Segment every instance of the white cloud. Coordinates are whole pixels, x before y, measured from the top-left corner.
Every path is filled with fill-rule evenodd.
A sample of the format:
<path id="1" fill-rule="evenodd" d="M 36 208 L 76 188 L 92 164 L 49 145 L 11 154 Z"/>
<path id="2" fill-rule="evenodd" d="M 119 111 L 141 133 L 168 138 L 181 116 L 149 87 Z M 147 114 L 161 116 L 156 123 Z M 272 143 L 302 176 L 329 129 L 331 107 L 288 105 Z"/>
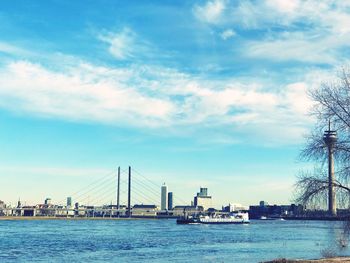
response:
<path id="1" fill-rule="evenodd" d="M 279 61 L 299 61 L 311 63 L 324 63 L 333 64 L 337 62 L 337 54 L 335 48 L 341 46 L 337 39 L 329 38 L 324 38 L 317 36 L 305 36 L 305 34 L 299 33 L 284 33 L 277 36 L 272 36 L 272 39 L 257 41 L 251 41 L 246 43 L 245 50 L 245 54 L 250 57 L 262 58 Z"/>
<path id="2" fill-rule="evenodd" d="M 109 43 L 109 52 L 117 59 L 121 60 L 132 59 L 139 56 L 145 56 L 150 51 L 147 42 L 140 40 L 135 32 L 128 27 L 124 27 L 121 31 L 115 33 L 111 32 L 99 35 L 98 38 L 104 42 Z"/>
<path id="3" fill-rule="evenodd" d="M 12 45 L 8 43 L 4 42 L 0 42 L 0 53 L 4 53 L 14 55 L 30 55 L 30 52 L 15 45 Z"/>
<path id="4" fill-rule="evenodd" d="M 224 31 L 223 31 L 220 36 L 222 36 L 220 37 L 224 40 L 226 40 L 235 36 L 236 34 L 232 29 L 228 29 Z"/>
<path id="5" fill-rule="evenodd" d="M 213 1 L 209 1 L 204 5 L 203 6 L 197 5 L 194 7 L 194 13 L 196 17 L 200 20 L 205 22 L 214 24 L 219 22 L 222 14 L 225 9 L 225 2 L 222 0 L 211 0 Z"/>
<path id="6" fill-rule="evenodd" d="M 243 35 L 247 38 L 242 40 L 242 45 L 234 49 L 239 53 L 243 53 L 252 58 L 261 58 L 273 61 L 295 61 L 309 63 L 341 64 L 344 59 L 342 55 L 342 49 L 350 47 L 350 14 L 348 5 L 344 4 L 344 1 L 326 1 L 310 0 L 306 1 L 292 0 L 239 1 L 227 0 L 225 3 L 225 11 L 217 12 L 217 16 L 211 21 L 215 21 L 214 30 L 218 27 L 225 28 L 229 28 L 234 31 L 237 27 L 248 31 L 254 29 L 260 29 L 259 37 L 252 37 L 249 33 Z M 207 2 L 201 9 L 197 6 L 198 11 L 196 16 L 199 20 L 207 23 L 209 19 L 203 19 L 205 10 L 212 10 L 208 7 L 214 6 L 214 2 Z M 221 35 L 222 39 L 226 39 L 230 36 L 229 31 L 224 31 Z M 197 14 L 202 12 L 202 15 Z"/>
<path id="7" fill-rule="evenodd" d="M 291 13 L 296 12 L 296 11 L 300 5 L 300 1 L 298 0 L 267 0 L 266 2 L 267 6 L 269 6 L 272 8 L 274 8 L 283 13 Z"/>
<path id="8" fill-rule="evenodd" d="M 101 122 L 116 125 L 142 127 L 162 130 L 169 127 L 174 133 L 187 131 L 192 133 L 199 129 L 209 129 L 213 140 L 218 141 L 219 137 L 225 138 L 224 142 L 237 142 L 236 134 L 244 133 L 253 138 L 263 137 L 268 139 L 263 143 L 289 143 L 292 137 L 294 143 L 301 139 L 303 133 L 307 127 L 307 111 L 308 101 L 306 94 L 309 84 L 301 82 L 297 83 L 292 83 L 276 92 L 264 90 L 264 86 L 255 82 L 244 83 L 234 79 L 218 81 L 197 78 L 171 69 L 140 65 L 134 65 L 128 68 L 113 68 L 99 67 L 86 63 L 82 63 L 64 69 L 60 72 L 50 70 L 44 66 L 24 61 L 19 61 L 11 63 L 0 69 L 0 107 L 35 115 L 81 121 Z M 273 130 L 280 131 L 272 137 L 268 138 Z"/>
<path id="9" fill-rule="evenodd" d="M 156 125 L 162 122 L 164 126 L 169 115 L 173 110 L 173 105 L 166 99 L 162 100 L 145 95 L 138 91 L 127 86 L 125 82 L 132 75 L 132 71 L 114 69 L 113 71 L 108 71 L 108 69 L 89 65 L 77 65 L 77 67 L 65 73 L 51 71 L 37 64 L 33 64 L 28 62 L 20 61 L 15 63 L 11 63 L 1 70 L 0 75 L 0 95 L 2 98 L 0 105 L 18 111 L 24 111 L 46 116 L 51 116 L 65 118 L 75 120 L 88 120 L 105 122 L 118 124 L 118 122 L 123 123 L 127 120 L 128 123 L 136 125 Z"/>
<path id="10" fill-rule="evenodd" d="M 344 7 L 341 1 L 326 1 L 310 0 L 306 1 L 294 0 L 290 0 L 286 1 L 282 0 L 266 0 L 264 1 L 242 1 L 235 5 L 233 0 L 231 1 L 229 11 L 225 13 L 226 17 L 222 19 L 222 21 L 247 28 L 271 29 L 272 26 L 281 26 L 295 28 L 295 23 L 305 24 L 309 30 L 313 29 L 317 30 L 330 29 L 335 32 L 346 30 L 346 22 L 348 22 L 350 15 Z"/>
<path id="11" fill-rule="evenodd" d="M 132 56 L 132 52 L 131 47 L 134 44 L 133 35 L 130 35 L 130 30 L 126 29 L 123 30 L 123 31 L 119 33 L 114 35 L 110 33 L 107 35 L 102 35 L 98 38 L 103 41 L 109 44 L 110 44 L 109 50 L 111 54 L 113 54 L 116 58 L 120 59 L 124 59 L 128 57 Z"/>

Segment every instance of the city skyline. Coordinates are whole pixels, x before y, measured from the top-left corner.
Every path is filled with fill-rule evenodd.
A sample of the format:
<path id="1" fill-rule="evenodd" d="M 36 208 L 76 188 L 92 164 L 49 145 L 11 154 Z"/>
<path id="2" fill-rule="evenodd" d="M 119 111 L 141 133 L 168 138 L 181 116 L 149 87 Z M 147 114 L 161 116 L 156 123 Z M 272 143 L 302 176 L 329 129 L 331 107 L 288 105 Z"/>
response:
<path id="1" fill-rule="evenodd" d="M 341 67 L 348 64 L 346 57 L 350 43 L 350 5 L 344 2 L 267 0 L 263 1 L 240 1 L 222 0 L 194 1 L 158 1 L 113 2 L 107 1 L 44 1 L 4 1 L 0 13 L 0 171 L 2 182 L 6 187 L 2 189 L 0 199 L 8 203 L 16 203 L 19 197 L 29 203 L 37 203 L 48 196 L 55 200 L 65 199 L 85 184 L 111 173 L 116 173 L 118 165 L 125 168 L 130 165 L 160 186 L 164 181 L 175 195 L 189 201 L 200 186 L 209 188 L 215 206 L 227 203 L 256 204 L 261 200 L 281 204 L 292 203 L 294 179 L 299 170 L 313 165 L 298 161 L 298 156 L 304 142 L 304 137 L 315 122 L 308 113 L 312 105 L 306 93 L 324 81 L 331 81 Z"/>
<path id="2" fill-rule="evenodd" d="M 151 206 L 160 211 L 172 211 L 174 208 L 178 210 L 184 207 L 194 208 L 195 207 L 206 211 L 209 209 L 214 209 L 218 211 L 223 210 L 227 208 L 231 209 L 238 208 L 234 211 L 249 210 L 248 206 L 254 206 L 257 204 L 244 205 L 236 203 L 227 202 L 215 207 L 212 202 L 212 197 L 208 193 L 208 188 L 204 187 L 200 187 L 198 192 L 193 194 L 193 200 L 184 200 L 180 197 L 174 198 L 173 192 L 168 191 L 167 185 L 163 183 L 160 188 L 160 191 L 157 195 L 154 188 L 155 184 L 144 177 L 143 183 L 137 180 L 137 186 L 146 182 L 150 184 L 144 186 L 141 193 L 138 186 L 135 190 L 132 186 L 130 189 L 130 207 L 136 206 L 139 207 L 143 206 L 147 207 L 151 207 Z M 28 203 L 20 198 L 19 198 L 15 204 L 11 203 L 6 203 L 0 199 L 0 204 L 4 205 L 5 208 L 13 209 L 20 208 L 30 209 L 36 207 L 46 206 L 46 208 L 53 207 L 68 209 L 74 209 L 78 207 L 89 209 L 95 207 L 108 207 L 117 210 L 120 208 L 126 210 L 129 203 L 129 195 L 128 190 L 123 189 L 122 182 L 112 182 L 118 184 L 113 187 L 114 192 L 110 194 L 106 195 L 106 189 L 101 186 L 101 182 L 96 182 L 88 187 L 74 193 L 74 196 L 68 196 L 64 199 L 54 200 L 50 197 L 46 197 L 38 203 Z M 270 203 L 260 200 L 259 205 L 263 203 L 267 205 Z M 135 185 L 135 181 L 132 178 L 130 181 L 131 185 Z M 108 180 L 105 184 L 110 184 L 110 180 Z M 128 189 L 128 184 L 123 186 Z M 272 204 L 277 206 L 282 204 Z M 149 185 L 153 183 L 153 187 Z M 114 194 L 115 199 L 112 198 Z M 100 198 L 104 195 L 103 199 Z"/>

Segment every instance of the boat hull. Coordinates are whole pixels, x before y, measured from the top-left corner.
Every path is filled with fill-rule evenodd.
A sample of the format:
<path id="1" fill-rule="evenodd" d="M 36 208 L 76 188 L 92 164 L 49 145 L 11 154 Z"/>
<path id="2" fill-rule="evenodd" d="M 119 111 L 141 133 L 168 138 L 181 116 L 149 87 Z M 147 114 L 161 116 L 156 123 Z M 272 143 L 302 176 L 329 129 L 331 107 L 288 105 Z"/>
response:
<path id="1" fill-rule="evenodd" d="M 177 224 L 199 224 L 198 220 L 194 219 L 177 219 Z"/>
<path id="2" fill-rule="evenodd" d="M 251 222 L 200 222 L 200 224 L 248 224 Z"/>
<path id="3" fill-rule="evenodd" d="M 251 222 L 247 221 L 203 221 L 199 219 L 192 218 L 190 219 L 177 219 L 177 224 L 248 224 Z"/>

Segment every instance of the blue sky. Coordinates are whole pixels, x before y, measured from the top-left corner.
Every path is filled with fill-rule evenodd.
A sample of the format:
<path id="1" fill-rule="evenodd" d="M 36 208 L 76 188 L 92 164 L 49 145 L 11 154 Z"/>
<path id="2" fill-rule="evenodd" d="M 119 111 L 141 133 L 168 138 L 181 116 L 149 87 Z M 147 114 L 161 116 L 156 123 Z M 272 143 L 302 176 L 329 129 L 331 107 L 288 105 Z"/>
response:
<path id="1" fill-rule="evenodd" d="M 169 189 L 188 202 L 201 186 L 207 186 L 217 206 L 224 203 L 256 204 L 260 199 L 273 203 L 289 203 L 292 198 L 292 186 L 299 169 L 310 165 L 296 161 L 303 142 L 303 137 L 315 121 L 308 114 L 312 105 L 306 91 L 317 87 L 321 82 L 333 79 L 340 67 L 347 65 L 350 41 L 350 5 L 345 1 L 300 1 L 296 0 L 236 1 L 225 0 L 193 1 L 53 1 L 3 1 L 0 10 L 0 169 L 2 182 L 10 186 L 2 189 L 0 199 L 13 204 L 19 197 L 27 203 L 38 203 L 48 196 L 56 200 L 60 200 L 119 166 L 126 168 L 129 164 L 156 183 L 167 182 Z"/>

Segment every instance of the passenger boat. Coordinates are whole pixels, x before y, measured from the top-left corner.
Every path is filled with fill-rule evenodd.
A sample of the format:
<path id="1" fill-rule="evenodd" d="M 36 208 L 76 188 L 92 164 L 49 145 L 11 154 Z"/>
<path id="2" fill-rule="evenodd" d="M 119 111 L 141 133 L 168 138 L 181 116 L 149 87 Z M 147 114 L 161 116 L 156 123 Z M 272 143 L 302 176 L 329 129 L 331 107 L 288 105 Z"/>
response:
<path id="1" fill-rule="evenodd" d="M 177 224 L 246 224 L 250 223 L 249 218 L 249 216 L 247 212 L 232 212 L 234 213 L 226 214 L 217 214 L 194 216 L 185 216 L 178 219 L 177 220 Z"/>

